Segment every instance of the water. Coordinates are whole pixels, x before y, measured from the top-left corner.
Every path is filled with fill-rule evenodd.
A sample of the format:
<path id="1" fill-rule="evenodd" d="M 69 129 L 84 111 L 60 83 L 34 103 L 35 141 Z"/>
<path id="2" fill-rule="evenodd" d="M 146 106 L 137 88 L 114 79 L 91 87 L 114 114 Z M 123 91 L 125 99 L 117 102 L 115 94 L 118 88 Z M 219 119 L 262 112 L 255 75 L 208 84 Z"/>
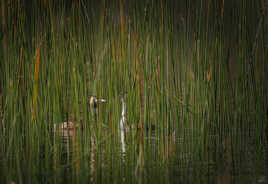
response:
<path id="1" fill-rule="evenodd" d="M 65 135 L 61 137 L 62 141 L 61 163 L 58 167 L 58 183 L 90 182 L 95 183 L 244 183 L 268 183 L 268 170 L 267 143 L 258 144 L 258 140 L 252 138 L 245 134 L 237 135 L 227 135 L 223 136 L 215 135 L 207 136 L 206 138 L 196 137 L 184 137 L 176 135 L 165 136 L 160 138 L 153 136 L 144 136 L 144 140 L 141 144 L 131 135 L 126 135 L 126 153 L 122 152 L 120 134 L 111 136 L 109 140 L 105 140 L 98 142 L 89 136 L 84 139 L 74 138 L 74 135 L 68 136 Z M 81 148 L 77 148 L 78 144 Z"/>

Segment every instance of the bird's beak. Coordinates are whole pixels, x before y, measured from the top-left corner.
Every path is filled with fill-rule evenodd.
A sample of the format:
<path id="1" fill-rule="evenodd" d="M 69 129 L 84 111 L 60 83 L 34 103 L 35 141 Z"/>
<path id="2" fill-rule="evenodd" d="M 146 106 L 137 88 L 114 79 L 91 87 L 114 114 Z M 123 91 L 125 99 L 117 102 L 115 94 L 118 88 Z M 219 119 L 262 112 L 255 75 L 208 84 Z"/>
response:
<path id="1" fill-rule="evenodd" d="M 106 100 L 104 99 L 98 99 L 99 102 L 106 102 Z"/>

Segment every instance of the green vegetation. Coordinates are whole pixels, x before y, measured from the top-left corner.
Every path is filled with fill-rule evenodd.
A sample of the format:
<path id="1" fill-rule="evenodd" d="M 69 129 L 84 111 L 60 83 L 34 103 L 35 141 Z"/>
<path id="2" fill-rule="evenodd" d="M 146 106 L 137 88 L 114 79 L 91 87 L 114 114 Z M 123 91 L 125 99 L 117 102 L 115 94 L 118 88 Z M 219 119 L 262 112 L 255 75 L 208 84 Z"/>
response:
<path id="1" fill-rule="evenodd" d="M 53 0 L 32 1 L 30 7 L 26 1 L 14 0 L 1 0 L 0 65 L 0 183 L 7 183 L 13 180 L 17 183 L 79 183 L 88 181 L 102 183 L 123 183 L 122 178 L 129 183 L 143 182 L 173 183 L 172 173 L 168 173 L 168 163 L 180 162 L 178 168 L 182 168 L 190 161 L 202 160 L 203 163 L 191 166 L 201 170 L 202 164 L 217 165 L 218 157 L 213 157 L 211 151 L 215 154 L 225 152 L 227 158 L 230 153 L 230 147 L 237 147 L 233 152 L 236 156 L 249 140 L 253 142 L 256 153 L 261 155 L 265 146 L 267 155 L 268 87 L 267 74 L 268 70 L 267 7 L 264 1 L 256 1 L 246 0 L 241 3 L 231 1 L 143 1 L 111 1 L 103 0 L 99 2 Z M 127 151 L 122 160 L 120 136 L 118 132 L 121 113 L 121 104 L 118 96 L 123 93 L 127 93 L 127 122 L 134 130 L 126 134 Z M 66 139 L 59 134 L 53 134 L 54 124 L 73 119 L 85 122 L 83 132 L 78 128 L 74 135 Z M 107 103 L 100 105 L 97 118 L 92 117 L 89 107 L 90 94 L 107 99 Z M 207 179 L 199 173 L 194 173 L 193 177 L 202 181 Z M 255 164 L 259 164 L 263 160 L 257 160 Z"/>

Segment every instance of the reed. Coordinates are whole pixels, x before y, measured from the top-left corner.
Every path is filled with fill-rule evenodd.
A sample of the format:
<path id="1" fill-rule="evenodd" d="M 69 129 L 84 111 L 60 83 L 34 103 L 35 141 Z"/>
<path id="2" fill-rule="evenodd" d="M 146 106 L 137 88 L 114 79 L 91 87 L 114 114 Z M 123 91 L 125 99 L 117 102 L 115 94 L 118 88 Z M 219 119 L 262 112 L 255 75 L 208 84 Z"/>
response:
<path id="1" fill-rule="evenodd" d="M 32 3 L 30 12 L 22 0 L 8 2 L 1 1 L 1 16 L 0 55 L 3 60 L 0 64 L 0 170 L 3 176 L 0 183 L 7 183 L 13 180 L 17 183 L 54 182 L 78 183 L 91 181 L 96 183 L 111 182 L 141 182 L 150 183 L 154 181 L 173 182 L 170 175 L 175 172 L 174 162 L 181 173 L 188 173 L 183 168 L 193 161 L 201 160 L 202 164 L 190 167 L 200 174 L 198 169 L 202 170 L 204 163 L 217 167 L 218 154 L 226 150 L 226 157 L 230 157 L 230 152 L 239 153 L 249 141 L 258 149 L 257 156 L 264 152 L 260 144 L 267 143 L 267 112 L 268 106 L 266 74 L 268 68 L 267 61 L 267 24 L 266 20 L 267 8 L 264 2 L 244 1 L 240 4 L 225 0 L 219 2 L 189 1 L 185 2 L 173 1 L 155 1 L 144 3 L 136 1 L 127 2 L 119 0 L 114 3 L 105 0 L 98 3 L 83 1 L 41 1 Z M 83 130 L 79 127 L 70 135 L 63 136 L 52 131 L 55 124 L 73 119 L 85 122 Z M 132 131 L 124 132 L 124 154 L 122 154 L 120 134 L 121 103 L 118 95 L 122 93 L 126 93 L 126 121 Z M 91 95 L 107 99 L 107 103 L 99 105 L 98 113 L 95 118 L 90 112 L 89 99 Z M 256 163 L 262 163 L 260 158 Z"/>

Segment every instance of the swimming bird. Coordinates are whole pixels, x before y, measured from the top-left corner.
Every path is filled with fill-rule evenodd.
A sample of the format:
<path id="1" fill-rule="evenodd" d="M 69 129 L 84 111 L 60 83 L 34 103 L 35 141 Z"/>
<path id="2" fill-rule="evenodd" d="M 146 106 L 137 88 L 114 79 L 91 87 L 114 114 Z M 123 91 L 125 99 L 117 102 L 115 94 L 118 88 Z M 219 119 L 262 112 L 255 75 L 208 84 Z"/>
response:
<path id="1" fill-rule="evenodd" d="M 79 122 L 75 120 L 72 120 L 64 122 L 58 124 L 54 124 L 54 130 L 63 130 L 72 129 L 76 128 L 80 126 L 82 130 L 83 128 L 83 120 L 80 120 Z M 89 101 L 91 113 L 95 118 L 98 112 L 98 103 L 101 102 L 106 102 L 106 100 L 101 98 L 97 98 L 96 96 L 91 96 Z"/>
<path id="2" fill-rule="evenodd" d="M 133 123 L 129 123 L 127 120 L 126 113 L 127 115 L 127 109 L 126 98 L 126 94 L 121 94 L 120 96 L 120 100 L 122 104 L 121 118 L 120 121 L 120 131 L 123 130 L 124 130 L 125 133 L 128 133 L 130 131 L 134 131 L 135 129 L 135 127 Z"/>
<path id="3" fill-rule="evenodd" d="M 126 106 L 125 99 L 125 95 L 120 95 L 120 99 L 122 103 L 122 110 L 121 114 L 120 127 L 124 127 L 126 123 Z"/>
<path id="4" fill-rule="evenodd" d="M 120 130 L 124 130 L 127 134 L 130 131 L 135 131 L 136 129 L 140 129 L 139 124 L 138 126 L 138 122 L 137 124 L 129 123 L 126 118 L 126 103 L 125 98 L 126 100 L 126 94 L 122 95 L 120 95 L 120 99 L 122 104 L 122 109 L 120 123 Z M 148 130 L 155 131 L 155 127 L 156 128 L 154 123 L 151 123 L 151 125 L 148 125 L 146 122 L 145 127 L 146 132 L 150 131 Z"/>
<path id="5" fill-rule="evenodd" d="M 98 103 L 100 102 L 104 103 L 102 102 L 106 102 L 106 100 L 104 99 L 99 98 L 99 99 L 95 96 L 91 96 L 90 99 L 90 106 L 91 112 L 94 117 L 96 117 L 98 113 Z"/>

